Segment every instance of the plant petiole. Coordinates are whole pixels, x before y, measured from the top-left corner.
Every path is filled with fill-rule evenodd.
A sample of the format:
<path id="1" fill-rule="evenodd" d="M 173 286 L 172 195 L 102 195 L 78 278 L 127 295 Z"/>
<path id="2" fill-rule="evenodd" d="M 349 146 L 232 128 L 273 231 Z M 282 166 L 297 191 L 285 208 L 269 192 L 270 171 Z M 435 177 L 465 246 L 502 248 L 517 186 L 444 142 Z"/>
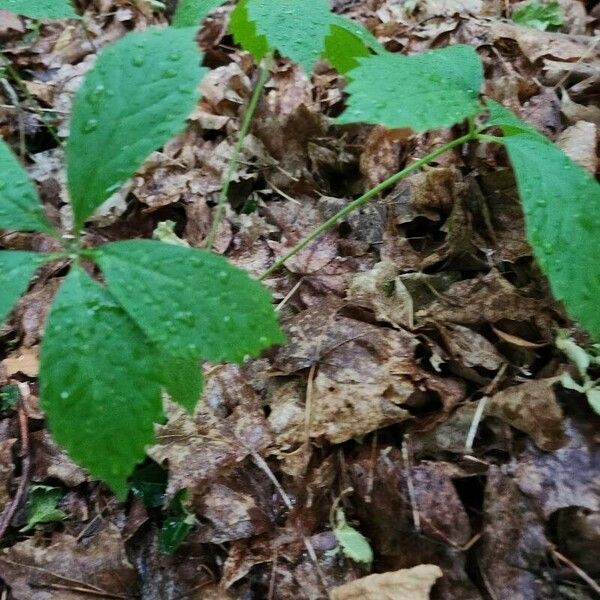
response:
<path id="1" fill-rule="evenodd" d="M 368 191 L 364 194 L 351 202 L 315 229 L 298 243 L 285 255 L 276 261 L 268 270 L 263 273 L 259 279 L 263 280 L 283 266 L 287 260 L 299 252 L 321 235 L 332 228 L 347 215 L 361 207 L 383 191 L 395 184 L 410 174 L 426 165 L 448 151 L 480 136 L 474 131 L 469 131 L 468 133 L 444 145 L 404 168 Z"/>
<path id="2" fill-rule="evenodd" d="M 245 139 L 247 135 L 262 92 L 269 76 L 272 63 L 272 56 L 270 53 L 263 61 L 260 67 L 258 80 L 254 89 L 241 126 L 236 143 L 231 154 L 228 162 L 222 187 L 220 193 L 212 226 L 206 241 L 206 249 L 211 250 L 223 217 L 227 200 L 230 184 L 239 161 L 239 157 Z"/>
<path id="3" fill-rule="evenodd" d="M 502 137 L 485 134 L 480 133 L 476 133 L 475 139 L 479 140 L 478 141 L 494 143 L 503 144 L 503 139 Z"/>

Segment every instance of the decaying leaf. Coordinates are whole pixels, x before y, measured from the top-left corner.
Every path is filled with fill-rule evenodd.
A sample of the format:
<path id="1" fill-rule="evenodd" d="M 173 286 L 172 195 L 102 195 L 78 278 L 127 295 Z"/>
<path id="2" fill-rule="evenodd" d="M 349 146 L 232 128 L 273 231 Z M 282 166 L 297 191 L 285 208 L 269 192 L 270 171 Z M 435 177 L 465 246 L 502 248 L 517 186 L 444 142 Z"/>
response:
<path id="1" fill-rule="evenodd" d="M 529 444 L 518 461 L 511 470 L 520 489 L 547 518 L 556 510 L 570 506 L 581 506 L 593 511 L 600 510 L 600 481 L 597 476 L 600 463 L 600 449 L 594 439 L 595 432 L 581 430 L 568 420 L 565 428 L 568 444 L 551 453 L 544 452 Z"/>
<path id="2" fill-rule="evenodd" d="M 495 466 L 489 470 L 484 503 L 484 528 L 479 551 L 479 565 L 490 589 L 498 600 L 514 600 L 514 598 L 539 598 L 552 597 L 552 593 L 541 577 L 536 576 L 542 566 L 548 542 L 545 536 L 544 524 L 523 495 L 519 491 L 514 481 Z"/>
<path id="3" fill-rule="evenodd" d="M 333 443 L 339 443 L 365 434 L 378 428 L 411 418 L 411 411 L 424 411 L 440 408 L 447 411 L 462 399 L 462 387 L 456 380 L 438 377 L 420 368 L 414 358 L 418 342 L 415 336 L 402 330 L 383 329 L 337 314 L 342 305 L 329 304 L 305 311 L 292 319 L 286 327 L 290 343 L 279 351 L 274 363 L 282 372 L 287 373 L 314 366 L 318 368 L 313 381 L 308 381 L 309 391 L 295 383 L 283 384 L 277 388 L 269 400 L 270 410 L 269 421 L 279 443 L 288 447 L 303 443 L 307 438 L 323 438 Z M 305 401 L 308 392 L 313 399 L 309 406 Z"/>
<path id="4" fill-rule="evenodd" d="M 494 416 L 531 436 L 539 448 L 546 451 L 552 451 L 561 448 L 566 442 L 563 423 L 564 415 L 557 401 L 554 387 L 557 382 L 557 378 L 534 380 L 510 387 L 493 395 L 486 403 L 485 416 Z"/>
<path id="5" fill-rule="evenodd" d="M 137 579 L 135 572 L 129 561 L 118 528 L 109 524 L 85 544 L 68 534 L 57 534 L 49 545 L 42 544 L 34 538 L 29 539 L 4 550 L 0 555 L 0 572 L 5 582 L 10 585 L 15 600 L 78 600 L 89 599 L 89 593 L 102 594 L 108 597 L 130 597 L 136 593 Z"/>
<path id="6" fill-rule="evenodd" d="M 598 163 L 597 152 L 596 154 L 598 129 L 595 123 L 584 121 L 579 121 L 564 130 L 556 140 L 557 145 L 573 160 L 583 166 L 586 170 L 592 174 L 596 173 Z"/>
<path id="7" fill-rule="evenodd" d="M 431 589 L 437 579 L 443 576 L 442 570 L 435 565 L 421 565 L 408 569 L 403 569 L 398 571 L 372 575 L 357 580 L 334 589 L 330 593 L 331 600 L 428 600 Z"/>
<path id="8" fill-rule="evenodd" d="M 203 491 L 207 483 L 229 470 L 253 451 L 260 452 L 270 445 L 272 438 L 266 419 L 259 407 L 255 392 L 243 378 L 238 367 L 230 365 L 226 367 L 219 367 L 205 379 L 205 404 L 200 404 L 195 415 L 191 416 L 184 410 L 174 406 L 170 407 L 168 423 L 158 429 L 158 444 L 149 449 L 149 454 L 155 461 L 169 467 L 168 497 L 172 497 L 180 490 L 186 488 L 194 495 Z"/>

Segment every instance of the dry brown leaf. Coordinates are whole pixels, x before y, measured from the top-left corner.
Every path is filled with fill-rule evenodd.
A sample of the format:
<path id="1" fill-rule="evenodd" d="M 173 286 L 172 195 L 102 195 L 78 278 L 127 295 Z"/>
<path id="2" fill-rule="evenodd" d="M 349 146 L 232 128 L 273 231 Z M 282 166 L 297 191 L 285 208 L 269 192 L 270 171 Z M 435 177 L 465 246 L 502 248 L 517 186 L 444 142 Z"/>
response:
<path id="1" fill-rule="evenodd" d="M 416 314 L 417 320 L 434 320 L 438 322 L 448 321 L 467 326 L 479 326 L 488 323 L 495 323 L 504 319 L 519 321 L 533 321 L 544 333 L 549 332 L 551 320 L 549 301 L 531 298 L 524 295 L 497 271 L 493 270 L 486 275 L 458 282 L 454 284 L 436 300 Z"/>
<path id="2" fill-rule="evenodd" d="M 376 320 L 386 321 L 396 326 L 404 325 L 412 326 L 413 320 L 413 306 L 412 299 L 399 278 L 397 270 L 393 263 L 385 261 L 376 264 L 373 269 L 365 273 L 361 273 L 354 277 L 348 291 L 347 300 L 352 304 L 373 310 Z"/>
<path id="3" fill-rule="evenodd" d="M 542 342 L 537 343 L 527 340 L 512 334 L 508 333 L 497 328 L 492 325 L 491 327 L 494 332 L 499 338 L 508 343 L 517 346 L 530 349 L 536 349 L 541 348 L 549 344 Z"/>
<path id="4" fill-rule="evenodd" d="M 31 477 L 33 481 L 41 482 L 49 478 L 55 478 L 60 480 L 70 487 L 74 487 L 88 480 L 87 472 L 73 463 L 65 452 L 59 447 L 46 430 L 41 430 L 32 433 L 30 436 L 31 448 L 30 450 L 32 455 L 31 459 L 32 469 Z"/>
<path id="5" fill-rule="evenodd" d="M 526 27 L 502 21 L 490 21 L 488 27 L 492 39 L 497 42 L 504 38 L 516 41 L 522 51 L 532 63 L 542 57 L 549 57 L 566 61 L 573 61 L 590 56 L 590 48 L 594 43 L 593 39 L 587 36 L 578 36 L 557 32 L 540 31 L 533 28 Z M 596 52 L 592 51 L 592 56 L 597 56 Z"/>
<path id="6" fill-rule="evenodd" d="M 3 550 L 0 556 L 0 573 L 4 581 L 11 587 L 14 600 L 89 600 L 91 594 L 110 597 L 135 597 L 137 588 L 137 577 L 135 571 L 129 562 L 120 533 L 114 525 L 108 524 L 95 537 L 84 544 L 74 537 L 64 534 L 55 534 L 51 545 L 45 545 L 35 538 L 28 539 Z M 87 591 L 77 591 L 78 587 Z"/>
<path id="7" fill-rule="evenodd" d="M 515 184 L 513 174 L 505 169 L 483 173 L 478 179 L 478 186 L 474 182 L 469 190 L 479 203 L 479 196 L 483 197 L 480 207 L 482 213 L 479 217 L 486 223 L 485 240 L 477 239 L 484 233 L 481 229 L 475 231 L 475 245 L 497 263 L 502 261 L 515 262 L 524 257 L 531 256 L 532 251 L 525 237 L 525 227 L 522 206 Z"/>
<path id="8" fill-rule="evenodd" d="M 263 473 L 252 467 L 250 463 L 241 463 L 240 468 L 234 470 L 230 477 L 223 477 L 196 493 L 192 504 L 194 513 L 201 517 L 201 523 L 194 535 L 197 540 L 206 543 L 225 543 L 237 540 L 251 538 L 271 530 L 273 526 L 272 514 L 277 510 L 278 502 L 274 500 L 272 485 Z"/>
<path id="9" fill-rule="evenodd" d="M 597 140 L 598 130 L 597 126 L 593 123 L 585 121 L 580 121 L 564 130 L 557 138 L 556 143 L 571 159 L 578 163 L 593 175 L 596 173 L 598 164 L 597 151 Z"/>
<path id="10" fill-rule="evenodd" d="M 461 16 L 469 15 L 476 16 L 493 16 L 500 17 L 504 7 L 504 3 L 500 0 L 423 0 L 418 3 L 419 15 L 428 18 L 434 18 L 444 15 L 451 16 L 457 14 Z"/>
<path id="11" fill-rule="evenodd" d="M 319 368 L 313 381 L 308 383 L 312 402 L 307 406 L 305 400 L 307 396 L 306 385 L 294 381 L 285 383 L 275 389 L 268 399 L 271 410 L 269 421 L 276 435 L 277 443 L 287 448 L 305 442 L 309 438 L 323 438 L 334 443 L 340 443 L 382 427 L 410 418 L 412 409 L 422 411 L 440 407 L 436 399 L 441 401 L 443 414 L 459 402 L 463 394 L 462 387 L 456 380 L 434 376 L 416 364 L 415 353 L 418 342 L 415 336 L 402 330 L 383 329 L 360 321 L 337 315 L 340 305 L 323 304 L 297 315 L 286 324 L 289 343 L 279 351 L 273 365 L 286 374 L 315 365 Z"/>
<path id="12" fill-rule="evenodd" d="M 571 99 L 567 91 L 563 89 L 562 91 L 561 104 L 561 111 L 568 120 L 570 124 L 574 124 L 580 121 L 584 121 L 593 123 L 597 126 L 600 126 L 600 107 L 594 104 L 586 105 L 575 102 Z M 571 62 L 566 65 L 572 66 Z"/>
<path id="13" fill-rule="evenodd" d="M 553 598 L 553 594 L 548 588 L 539 573 L 545 558 L 548 542 L 545 536 L 545 527 L 539 516 L 532 508 L 511 478 L 504 474 L 501 469 L 491 465 L 488 471 L 484 502 L 484 528 L 478 552 L 478 563 L 486 582 L 486 588 L 492 592 L 497 600 L 504 600 Z"/>
<path id="14" fill-rule="evenodd" d="M 480 367 L 492 371 L 498 370 L 506 360 L 487 339 L 480 334 L 467 327 L 456 324 L 449 323 L 445 325 L 438 325 L 438 329 L 447 347 L 451 357 L 462 365 L 469 367 Z"/>
<path id="15" fill-rule="evenodd" d="M 206 377 L 204 402 L 199 405 L 195 415 L 191 416 L 180 407 L 169 406 L 168 423 L 158 428 L 157 437 L 158 443 L 148 450 L 148 454 L 160 464 L 168 465 L 169 471 L 168 493 L 170 497 L 183 488 L 188 488 L 192 495 L 200 493 L 208 482 L 215 480 L 217 476 L 225 473 L 242 460 L 252 451 L 260 452 L 272 443 L 272 435 L 255 393 L 235 364 L 216 368 Z"/>
<path id="16" fill-rule="evenodd" d="M 0 367 L 2 367 L 7 377 L 11 378 L 20 373 L 32 378 L 37 377 L 39 372 L 39 348 L 35 346 L 30 348 L 24 347 L 20 350 L 10 354 L 9 356 L 0 362 Z"/>
<path id="17" fill-rule="evenodd" d="M 370 132 L 365 142 L 364 148 L 360 158 L 360 169 L 366 180 L 367 189 L 377 185 L 398 171 L 400 167 L 401 152 L 410 140 L 413 132 L 409 129 L 388 129 L 377 125 Z"/>
<path id="18" fill-rule="evenodd" d="M 598 476 L 600 461 L 600 448 L 595 437 L 594 423 L 590 422 L 584 425 L 591 431 L 582 431 L 571 419 L 564 421 L 568 444 L 551 453 L 540 450 L 530 443 L 511 469 L 521 491 L 529 497 L 546 518 L 556 510 L 570 506 L 580 506 L 592 511 L 600 511 L 600 480 Z"/>
<path id="19" fill-rule="evenodd" d="M 412 568 L 379 574 L 370 575 L 333 589 L 330 593 L 331 600 L 428 600 L 430 592 L 437 579 L 443 576 L 443 572 L 438 566 L 422 564 Z"/>
<path id="20" fill-rule="evenodd" d="M 557 378 L 534 380 L 510 387 L 493 395 L 487 401 L 484 415 L 496 417 L 531 436 L 539 448 L 549 452 L 562 447 L 566 442 L 563 423 L 564 415 L 557 401 L 554 387 L 557 383 Z"/>
<path id="21" fill-rule="evenodd" d="M 0 41 L 7 41 L 12 38 L 18 37 L 26 31 L 23 19 L 14 13 L 4 10 L 0 10 Z"/>

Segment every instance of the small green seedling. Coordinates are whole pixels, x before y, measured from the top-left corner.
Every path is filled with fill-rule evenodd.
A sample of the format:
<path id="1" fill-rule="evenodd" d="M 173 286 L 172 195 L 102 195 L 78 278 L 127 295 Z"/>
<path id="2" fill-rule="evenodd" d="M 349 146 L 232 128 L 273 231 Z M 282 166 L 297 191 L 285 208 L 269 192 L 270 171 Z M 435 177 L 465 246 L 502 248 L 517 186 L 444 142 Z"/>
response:
<path id="1" fill-rule="evenodd" d="M 199 360 L 240 362 L 283 340 L 267 290 L 221 257 L 202 250 L 150 240 L 121 241 L 96 248 L 86 248 L 81 234 L 87 218 L 137 170 L 147 155 L 183 128 L 186 118 L 199 99 L 198 85 L 204 71 L 193 28 L 170 28 L 131 33 L 101 53 L 75 98 L 66 153 L 69 195 L 73 213 L 73 230 L 70 236 L 61 236 L 46 219 L 35 188 L 6 144 L 0 141 L 0 228 L 41 232 L 58 238 L 65 250 L 52 254 L 0 250 L 0 322 L 4 320 L 40 265 L 51 260 L 70 259 L 70 270 L 56 296 L 47 321 L 41 350 L 40 399 L 53 435 L 73 459 L 108 484 L 122 498 L 127 492 L 126 480 L 154 438 L 153 425 L 163 419 L 161 390 L 167 390 L 173 399 L 191 412 L 199 399 L 202 385 Z M 95 267 L 101 270 L 103 284 L 93 276 Z"/>
<path id="2" fill-rule="evenodd" d="M 543 31 L 550 28 L 558 28 L 562 26 L 564 22 L 560 4 L 557 0 L 552 0 L 546 3 L 535 0 L 528 3 L 514 12 L 511 18 L 516 23 Z"/>
<path id="3" fill-rule="evenodd" d="M 563 374 L 560 381 L 564 388 L 573 390 L 585 395 L 590 405 L 595 412 L 600 415 L 600 381 L 591 377 L 589 373 L 589 368 L 596 368 L 600 367 L 600 344 L 594 344 L 587 351 L 575 343 L 565 332 L 561 331 L 556 340 L 556 347 L 564 353 L 571 363 L 577 367 L 581 383 L 579 383 L 568 373 Z"/>
<path id="4" fill-rule="evenodd" d="M 195 516 L 186 506 L 187 494 L 187 490 L 181 490 L 175 497 L 170 504 L 167 510 L 167 515 L 162 525 L 159 535 L 159 550 L 162 554 L 169 555 L 174 555 L 198 521 Z"/>
<path id="5" fill-rule="evenodd" d="M 346 557 L 355 562 L 369 567 L 373 561 L 373 551 L 367 539 L 357 530 L 348 524 L 342 507 L 335 510 L 335 521 L 333 529 L 338 545 L 339 549 Z"/>
<path id="6" fill-rule="evenodd" d="M 21 532 L 29 531 L 39 524 L 58 522 L 65 520 L 68 516 L 65 512 L 57 508 L 64 495 L 60 488 L 44 485 L 32 485 L 29 489 L 26 504 L 26 513 L 27 523 L 25 527 L 21 529 Z"/>

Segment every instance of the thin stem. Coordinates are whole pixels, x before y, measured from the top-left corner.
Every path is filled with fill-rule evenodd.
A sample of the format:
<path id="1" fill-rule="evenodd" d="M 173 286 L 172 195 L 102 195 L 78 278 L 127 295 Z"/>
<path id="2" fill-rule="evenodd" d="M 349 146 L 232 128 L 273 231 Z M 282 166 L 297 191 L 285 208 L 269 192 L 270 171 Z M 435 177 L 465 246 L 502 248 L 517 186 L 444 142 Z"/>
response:
<path id="1" fill-rule="evenodd" d="M 479 133 L 477 133 L 475 137 L 477 140 L 481 141 L 494 143 L 503 144 L 504 142 L 502 137 L 485 134 Z"/>
<path id="2" fill-rule="evenodd" d="M 268 78 L 272 61 L 272 56 L 268 55 L 261 64 L 260 68 L 258 81 L 254 89 L 239 132 L 238 138 L 232 152 L 228 162 L 222 187 L 220 192 L 214 220 L 210 231 L 207 237 L 206 247 L 209 251 L 212 247 L 225 211 L 225 207 L 232 178 L 239 161 L 239 157 L 243 144 L 248 132 L 261 95 Z"/>
<path id="3" fill-rule="evenodd" d="M 0 51 L 0 57 L 6 61 L 6 65 L 3 65 L 7 73 L 13 81 L 17 84 L 19 88 L 26 97 L 35 107 L 38 103 L 29 91 L 26 86 L 18 71 L 2 51 Z M 45 127 L 59 147 L 63 147 L 64 143 L 60 138 L 56 129 L 49 121 L 44 111 L 33 108 L 32 111 L 39 116 Z M 16 104 L 15 108 L 20 111 L 25 110 Z"/>
<path id="4" fill-rule="evenodd" d="M 437 149 L 420 159 L 416 161 L 369 190 L 364 194 L 351 202 L 315 229 L 291 249 L 288 253 L 278 260 L 266 271 L 261 276 L 259 280 L 263 280 L 283 266 L 286 261 L 299 252 L 318 237 L 332 228 L 347 215 L 351 213 L 365 204 L 382 192 L 395 184 L 411 173 L 419 169 L 446 152 L 475 138 L 475 133 L 470 132 Z"/>

